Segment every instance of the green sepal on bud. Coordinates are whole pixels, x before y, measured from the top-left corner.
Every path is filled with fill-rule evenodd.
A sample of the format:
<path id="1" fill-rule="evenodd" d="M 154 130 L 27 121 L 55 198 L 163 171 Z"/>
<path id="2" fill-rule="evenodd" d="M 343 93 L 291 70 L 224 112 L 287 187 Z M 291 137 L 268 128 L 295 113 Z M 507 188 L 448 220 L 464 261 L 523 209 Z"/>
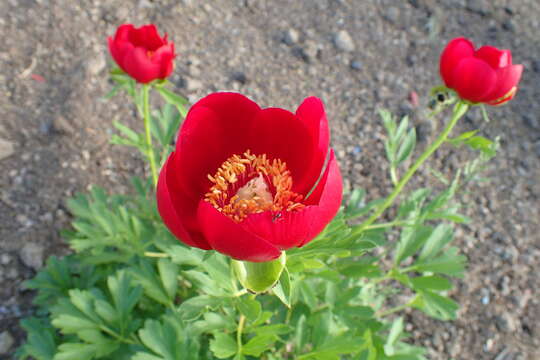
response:
<path id="1" fill-rule="evenodd" d="M 269 290 L 277 283 L 286 264 L 286 257 L 285 252 L 282 252 L 281 256 L 275 260 L 266 262 L 253 262 L 232 260 L 232 266 L 239 282 L 250 292 L 258 294 Z"/>

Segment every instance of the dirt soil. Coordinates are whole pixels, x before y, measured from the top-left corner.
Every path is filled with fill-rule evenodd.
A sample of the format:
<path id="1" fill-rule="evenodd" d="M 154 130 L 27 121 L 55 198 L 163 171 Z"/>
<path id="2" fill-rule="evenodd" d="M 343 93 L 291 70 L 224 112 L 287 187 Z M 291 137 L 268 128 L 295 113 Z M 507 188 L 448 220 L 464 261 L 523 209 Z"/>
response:
<path id="1" fill-rule="evenodd" d="M 99 184 L 113 191 L 128 192 L 130 176 L 146 171 L 138 154 L 109 144 L 113 119 L 141 128 L 132 106 L 122 96 L 106 102 L 103 97 L 111 87 L 107 74 L 110 60 L 106 40 L 120 23 L 156 23 L 175 42 L 178 56 L 172 81 L 178 91 L 193 101 L 217 89 L 243 92 L 263 106 L 277 106 L 294 110 L 305 96 L 316 95 L 324 100 L 332 130 L 332 141 L 346 179 L 346 187 L 365 187 L 371 199 L 386 194 L 390 188 L 382 147 L 383 131 L 375 109 L 385 106 L 400 115 L 410 114 L 420 135 L 420 149 L 440 130 L 440 121 L 427 121 L 424 110 L 430 87 L 439 84 L 438 55 L 449 38 L 466 35 L 478 43 L 512 49 L 515 63 L 523 63 L 526 68 L 517 98 L 503 107 L 489 109 L 492 120 L 485 124 L 477 108 L 458 125 L 458 131 L 481 129 L 482 136 L 501 137 L 502 151 L 490 166 L 491 183 L 474 186 L 464 198 L 468 203 L 467 214 L 476 220 L 458 232 L 458 243 L 471 262 L 467 274 L 452 295 L 462 305 L 457 322 L 438 322 L 414 311 L 408 314 L 415 341 L 430 348 L 430 359 L 511 360 L 540 359 L 540 306 L 539 301 L 540 221 L 540 48 L 539 35 L 540 3 L 536 0 L 414 0 L 404 1 L 382 0 L 220 0 L 212 1 L 180 0 L 84 0 L 4 0 L 0 1 L 0 215 L 0 342 L 7 346 L 13 337 L 15 344 L 0 357 L 5 360 L 24 336 L 16 323 L 30 312 L 31 293 L 21 289 L 21 281 L 33 276 L 48 255 L 66 253 L 67 249 L 58 232 L 70 224 L 64 201 L 77 191 L 85 191 L 90 184 Z M 437 155 L 429 166 L 450 175 L 470 154 L 448 148 Z M 415 185 L 436 180 L 425 170 Z M 411 92 L 418 93 L 420 106 L 414 106 L 409 100 Z"/>

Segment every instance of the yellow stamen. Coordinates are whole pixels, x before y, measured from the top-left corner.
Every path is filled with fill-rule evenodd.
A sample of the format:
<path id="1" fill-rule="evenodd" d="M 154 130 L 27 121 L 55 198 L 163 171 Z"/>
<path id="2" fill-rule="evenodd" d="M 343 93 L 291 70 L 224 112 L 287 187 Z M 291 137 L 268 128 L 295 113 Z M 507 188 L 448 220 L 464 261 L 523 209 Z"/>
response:
<path id="1" fill-rule="evenodd" d="M 218 210 L 236 222 L 240 222 L 250 214 L 271 211 L 278 213 L 282 211 L 297 211 L 303 209 L 305 205 L 301 203 L 303 196 L 292 191 L 293 180 L 285 162 L 279 159 L 269 160 L 265 154 L 255 155 L 248 150 L 244 154 L 232 156 L 225 161 L 213 176 L 209 174 L 208 178 L 213 185 L 205 195 L 205 200 L 211 204 Z"/>

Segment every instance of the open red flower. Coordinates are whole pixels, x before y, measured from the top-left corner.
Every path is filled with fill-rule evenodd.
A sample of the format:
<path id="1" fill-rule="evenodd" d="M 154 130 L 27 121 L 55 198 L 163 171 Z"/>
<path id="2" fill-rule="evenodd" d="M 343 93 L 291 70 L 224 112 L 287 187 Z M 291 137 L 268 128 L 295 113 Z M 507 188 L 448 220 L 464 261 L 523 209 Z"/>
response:
<path id="1" fill-rule="evenodd" d="M 255 103 L 242 95 L 234 93 L 216 93 L 203 98 L 191 108 L 181 128 L 175 151 L 171 154 L 161 170 L 157 188 L 158 209 L 166 225 L 175 236 L 188 245 L 204 249 L 213 249 L 236 259 L 257 262 L 270 261 L 280 256 L 282 250 L 304 245 L 321 232 L 339 210 L 342 194 L 342 180 L 333 150 L 329 148 L 329 131 L 323 103 L 316 97 L 306 98 L 294 114 L 279 108 L 262 109 Z"/>
<path id="2" fill-rule="evenodd" d="M 110 52 L 113 58 L 122 70 L 141 83 L 147 83 L 157 79 L 164 79 L 170 75 L 173 69 L 173 60 L 175 56 L 173 43 L 167 41 L 167 35 L 160 37 L 155 24 L 145 25 L 139 28 L 135 28 L 132 24 L 124 24 L 118 28 L 114 37 L 108 38 Z"/>
<path id="3" fill-rule="evenodd" d="M 482 46 L 476 51 L 472 42 L 464 38 L 455 38 L 447 45 L 440 58 L 440 73 L 447 87 L 455 90 L 461 98 L 474 103 L 486 103 L 490 105 L 499 105 L 512 99 L 516 93 L 523 69 L 523 65 L 513 65 L 510 50 L 501 50 L 491 46 Z"/>

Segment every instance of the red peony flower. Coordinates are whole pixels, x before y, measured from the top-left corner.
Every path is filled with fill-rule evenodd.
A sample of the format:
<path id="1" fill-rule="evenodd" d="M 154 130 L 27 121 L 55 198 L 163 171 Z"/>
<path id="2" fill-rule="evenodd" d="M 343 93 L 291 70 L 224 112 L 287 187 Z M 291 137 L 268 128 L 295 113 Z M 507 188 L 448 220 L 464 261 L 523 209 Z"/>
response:
<path id="1" fill-rule="evenodd" d="M 476 50 L 470 40 L 463 38 L 455 38 L 447 45 L 440 58 L 440 73 L 447 87 L 455 90 L 461 98 L 474 103 L 486 103 L 490 105 L 499 105 L 512 99 L 516 93 L 523 69 L 523 65 L 513 65 L 510 50 L 500 50 L 491 46 L 484 46 Z"/>
<path id="2" fill-rule="evenodd" d="M 319 234 L 335 215 L 340 207 L 342 192 L 342 180 L 333 150 L 329 148 L 329 131 L 323 103 L 316 97 L 306 98 L 295 114 L 279 108 L 262 109 L 255 103 L 242 95 L 234 93 L 216 93 L 203 98 L 191 108 L 181 128 L 175 151 L 171 154 L 161 170 L 157 188 L 158 209 L 166 225 L 175 236 L 188 245 L 204 249 L 213 249 L 236 259 L 257 262 L 269 261 L 279 257 L 282 250 L 303 246 Z"/>
<path id="3" fill-rule="evenodd" d="M 175 56 L 173 43 L 167 41 L 167 35 L 161 38 L 154 24 L 147 25 L 137 28 L 130 24 L 124 24 L 118 28 L 114 37 L 108 38 L 110 52 L 115 61 L 122 70 L 141 83 L 147 83 L 157 79 L 164 79 L 170 75 L 173 69 L 173 60 Z"/>

